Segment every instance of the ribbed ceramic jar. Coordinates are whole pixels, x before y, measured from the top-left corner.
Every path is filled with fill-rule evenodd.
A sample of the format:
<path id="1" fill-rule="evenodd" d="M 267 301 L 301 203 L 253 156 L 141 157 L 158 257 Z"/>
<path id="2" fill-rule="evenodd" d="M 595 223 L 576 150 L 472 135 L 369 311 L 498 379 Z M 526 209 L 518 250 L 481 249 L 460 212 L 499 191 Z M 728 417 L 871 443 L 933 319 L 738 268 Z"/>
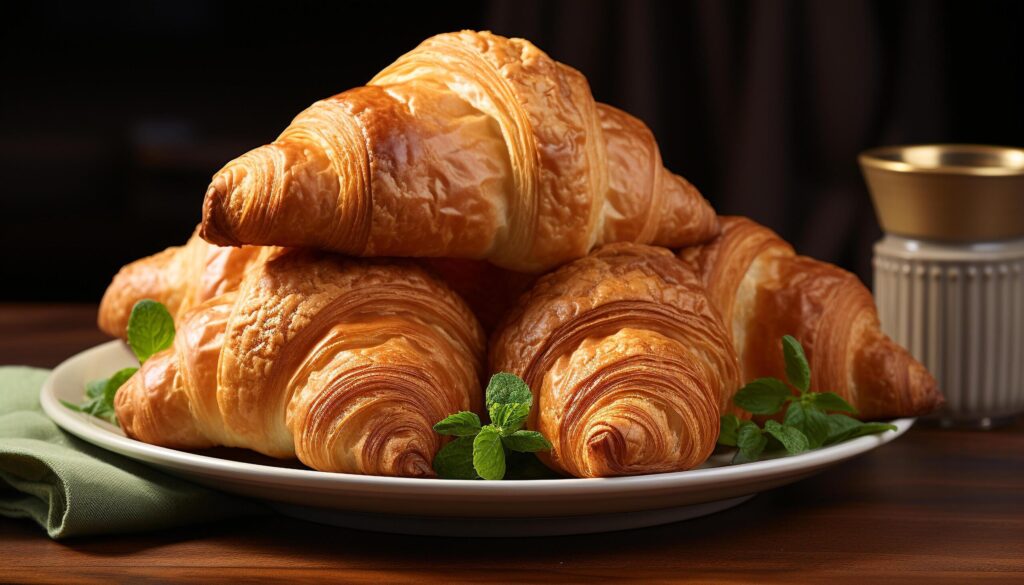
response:
<path id="1" fill-rule="evenodd" d="M 1010 420 L 1024 409 L 1024 149 L 966 145 L 884 147 L 863 153 L 860 160 L 885 236 L 874 248 L 874 293 L 884 331 L 929 368 L 946 398 L 946 406 L 934 416 L 946 424 L 987 428 Z"/>
<path id="2" fill-rule="evenodd" d="M 924 363 L 935 377 L 946 398 L 945 412 L 940 415 L 954 422 L 974 422 L 982 426 L 990 426 L 1002 418 L 1024 411 L 1024 240 L 966 246 L 934 243 L 888 235 L 875 245 L 874 270 L 874 292 L 884 331 Z"/>

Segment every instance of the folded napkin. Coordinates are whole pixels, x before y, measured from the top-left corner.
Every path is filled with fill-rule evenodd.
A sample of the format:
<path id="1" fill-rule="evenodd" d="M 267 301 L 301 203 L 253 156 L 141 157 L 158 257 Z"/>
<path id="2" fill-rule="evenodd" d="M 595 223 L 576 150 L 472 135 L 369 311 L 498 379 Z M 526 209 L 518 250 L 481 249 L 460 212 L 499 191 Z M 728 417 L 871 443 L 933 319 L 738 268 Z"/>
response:
<path id="1" fill-rule="evenodd" d="M 147 531 L 260 512 L 265 509 L 256 503 L 236 498 L 186 482 L 84 442 L 63 432 L 41 411 L 38 392 L 49 371 L 35 368 L 0 366 L 0 515 L 17 518 L 26 517 L 34 519 L 55 539 L 86 535 Z"/>

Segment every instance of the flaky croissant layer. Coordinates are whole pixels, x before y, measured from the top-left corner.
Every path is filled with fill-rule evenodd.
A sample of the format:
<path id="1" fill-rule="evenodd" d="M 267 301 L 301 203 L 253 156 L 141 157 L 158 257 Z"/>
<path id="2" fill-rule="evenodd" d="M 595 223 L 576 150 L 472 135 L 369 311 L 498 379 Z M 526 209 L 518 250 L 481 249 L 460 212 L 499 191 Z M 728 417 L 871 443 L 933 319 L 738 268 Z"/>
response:
<path id="1" fill-rule="evenodd" d="M 114 337 L 124 337 L 131 310 L 136 302 L 143 299 L 151 299 L 163 303 L 174 317 L 180 317 L 190 308 L 218 295 L 236 290 L 249 267 L 262 261 L 274 249 L 251 246 L 235 247 L 222 247 L 209 244 L 200 237 L 197 230 L 185 245 L 172 247 L 124 266 L 115 276 L 105 292 L 98 313 L 98 325 L 101 330 Z"/>
<path id="2" fill-rule="evenodd" d="M 608 245 L 540 279 L 498 330 L 490 346 L 491 371 L 510 371 L 524 378 L 536 396 L 529 426 L 542 431 L 554 448 L 541 458 L 556 471 L 579 477 L 599 477 L 685 470 L 706 461 L 718 437 L 720 411 L 728 405 L 739 381 L 739 364 L 728 333 L 694 274 L 665 249 L 633 244 Z"/>
<path id="3" fill-rule="evenodd" d="M 396 263 L 365 263 L 298 252 L 280 252 L 248 271 L 238 291 L 217 296 L 187 311 L 180 321 L 173 348 L 152 356 L 116 395 L 116 413 L 127 436 L 158 445 L 193 449 L 221 445 L 251 449 L 277 458 L 295 457 L 316 470 L 417 477 L 434 475 L 430 464 L 442 441 L 431 426 L 454 411 L 480 411 L 482 401 L 480 385 L 484 344 L 483 332 L 463 302 L 442 283 L 415 266 Z"/>
<path id="4" fill-rule="evenodd" d="M 602 243 L 628 241 L 675 247 L 705 242 L 719 231 L 713 210 L 690 183 L 664 169 L 655 139 L 644 123 L 612 107 L 595 103 L 583 74 L 552 59 L 526 40 L 467 31 L 433 36 L 378 74 L 369 84 L 320 101 L 298 115 L 277 140 L 231 161 L 213 178 L 204 202 L 202 234 L 208 241 L 223 245 L 255 244 L 312 247 L 359 256 L 441 257 L 486 259 L 502 267 L 525 272 L 540 272 L 581 256 Z"/>

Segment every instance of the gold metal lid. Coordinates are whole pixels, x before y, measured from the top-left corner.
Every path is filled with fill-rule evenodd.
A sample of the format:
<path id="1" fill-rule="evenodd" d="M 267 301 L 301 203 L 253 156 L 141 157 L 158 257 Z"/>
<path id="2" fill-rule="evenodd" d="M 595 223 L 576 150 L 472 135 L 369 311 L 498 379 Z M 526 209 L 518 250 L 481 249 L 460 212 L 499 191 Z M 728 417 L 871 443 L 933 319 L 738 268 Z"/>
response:
<path id="1" fill-rule="evenodd" d="M 915 238 L 944 241 L 989 241 L 1024 238 L 1024 149 L 1007 147 L 978 145 L 940 144 L 934 145 L 891 146 L 872 149 L 861 153 L 859 160 L 880 223 L 885 232 Z"/>

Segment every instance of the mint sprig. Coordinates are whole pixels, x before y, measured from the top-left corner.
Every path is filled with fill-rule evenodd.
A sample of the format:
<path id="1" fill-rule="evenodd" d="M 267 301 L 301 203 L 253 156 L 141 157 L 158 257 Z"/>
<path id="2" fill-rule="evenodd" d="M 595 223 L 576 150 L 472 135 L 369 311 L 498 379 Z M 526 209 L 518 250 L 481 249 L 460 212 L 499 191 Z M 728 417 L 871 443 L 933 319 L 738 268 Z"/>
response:
<path id="1" fill-rule="evenodd" d="M 88 383 L 86 387 L 86 402 L 81 405 L 77 405 L 61 400 L 62 404 L 75 411 L 85 413 L 106 420 L 112 424 L 117 424 L 114 408 L 114 398 L 119 387 L 139 369 L 134 367 L 128 367 L 120 370 L 108 379 L 95 380 Z"/>
<path id="2" fill-rule="evenodd" d="M 782 339 L 783 352 L 785 367 L 785 371 L 788 381 L 802 393 L 808 392 L 810 385 L 811 375 L 810 368 L 801 344 L 793 337 L 789 335 L 785 335 Z"/>
<path id="3" fill-rule="evenodd" d="M 738 452 L 734 462 L 756 461 L 765 449 L 768 443 L 767 438 L 761 429 L 755 424 L 749 421 L 744 421 L 737 433 L 737 442 Z"/>
<path id="4" fill-rule="evenodd" d="M 834 392 L 814 392 L 810 390 L 811 371 L 801 344 L 794 337 L 787 335 L 781 339 L 787 382 L 770 377 L 753 380 L 740 389 L 734 397 L 734 404 L 754 415 L 775 416 L 788 402 L 782 423 L 775 420 L 766 421 L 763 428 L 753 421 L 743 420 L 732 414 L 722 415 L 720 425 L 719 445 L 738 448 L 733 463 L 756 461 L 766 451 L 783 449 L 790 454 L 795 454 L 862 436 L 897 429 L 893 424 L 872 422 L 865 423 L 843 413 L 857 414 L 856 409 Z"/>
<path id="5" fill-rule="evenodd" d="M 785 383 L 775 378 L 759 378 L 747 384 L 737 392 L 733 399 L 736 405 L 753 414 L 772 414 L 778 411 L 793 394 Z"/>
<path id="6" fill-rule="evenodd" d="M 461 437 L 471 437 L 476 435 L 481 430 L 481 423 L 480 419 L 476 413 L 466 411 L 462 411 L 451 415 L 434 425 L 434 430 L 440 434 Z"/>
<path id="7" fill-rule="evenodd" d="M 473 466 L 481 478 L 488 480 L 499 480 L 504 477 L 506 468 L 505 459 L 505 452 L 502 442 L 502 438 L 498 428 L 488 424 L 475 436 L 473 444 Z"/>
<path id="8" fill-rule="evenodd" d="M 134 305 L 130 315 L 126 333 L 128 343 L 141 364 L 154 354 L 170 347 L 174 340 L 175 330 L 172 316 L 164 305 L 156 301 L 148 299 L 144 299 L 139 301 Z"/>
<path id="9" fill-rule="evenodd" d="M 172 317 L 164 305 L 153 300 L 145 299 L 137 302 L 131 312 L 127 329 L 127 339 L 129 345 L 141 364 L 152 355 L 170 347 L 173 342 L 175 331 Z M 109 378 L 90 381 L 86 385 L 86 401 L 80 405 L 61 400 L 62 404 L 73 411 L 85 413 L 105 420 L 113 424 L 118 424 L 114 407 L 114 400 L 118 389 L 140 368 L 130 367 L 119 370 Z"/>
<path id="10" fill-rule="evenodd" d="M 470 479 L 501 480 L 508 474 L 520 477 L 542 477 L 535 466 L 536 458 L 528 454 L 551 449 L 551 444 L 540 432 L 522 429 L 528 418 L 533 399 L 532 392 L 522 379 L 510 373 L 497 373 L 491 379 L 485 392 L 485 404 L 491 420 L 490 424 L 482 425 L 476 413 L 463 411 L 452 414 L 435 424 L 433 428 L 439 434 L 458 437 L 441 448 L 433 460 L 433 467 L 439 477 L 447 479 Z M 520 473 L 510 468 L 510 462 L 524 466 Z"/>
<path id="11" fill-rule="evenodd" d="M 435 456 L 433 463 L 433 468 L 439 477 L 450 479 L 475 479 L 479 477 L 473 464 L 474 436 L 460 436 L 445 445 Z"/>

